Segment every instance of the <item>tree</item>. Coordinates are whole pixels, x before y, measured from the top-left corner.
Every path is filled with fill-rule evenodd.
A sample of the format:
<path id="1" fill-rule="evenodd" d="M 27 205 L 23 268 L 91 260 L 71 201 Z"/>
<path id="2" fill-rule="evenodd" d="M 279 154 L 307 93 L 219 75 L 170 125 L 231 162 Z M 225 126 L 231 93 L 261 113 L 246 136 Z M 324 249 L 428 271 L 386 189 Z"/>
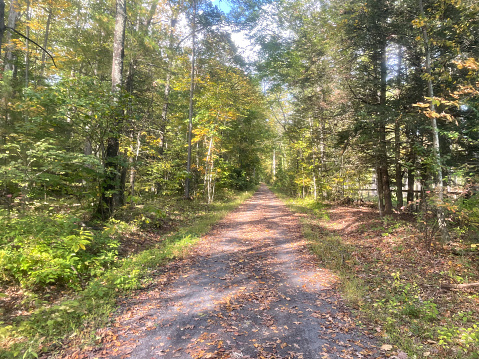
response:
<path id="1" fill-rule="evenodd" d="M 188 127 L 188 144 L 187 142 L 188 149 L 186 171 L 187 172 L 185 180 L 185 198 L 190 198 L 190 187 L 191 165 L 192 138 L 193 124 L 194 99 L 195 79 L 195 64 L 196 58 L 195 54 L 196 48 L 196 26 L 197 4 L 196 0 L 193 0 L 192 5 L 192 19 L 191 23 L 192 41 L 191 67 L 190 76 L 190 85 L 189 104 Z"/>
<path id="2" fill-rule="evenodd" d="M 435 163 L 435 170 L 437 171 L 436 182 L 436 189 L 438 197 L 438 207 L 437 212 L 438 222 L 442 235 L 443 241 L 447 241 L 449 238 L 443 205 L 444 205 L 444 197 L 443 180 L 441 159 L 438 129 L 436 118 L 437 117 L 431 116 L 431 126 L 433 141 L 433 160 Z M 432 99 L 434 96 L 431 65 L 431 54 L 426 24 L 422 28 L 426 60 L 426 72 L 428 76 L 427 80 L 428 88 L 428 97 Z M 425 17 L 423 2 L 422 0 L 418 0 L 419 10 L 421 18 Z M 435 112 L 435 104 L 431 100 L 430 109 L 431 112 Z"/>
<path id="3" fill-rule="evenodd" d="M 99 208 L 99 212 L 104 219 L 110 217 L 113 213 L 116 207 L 123 204 L 124 191 L 122 187 L 122 180 L 120 177 L 122 165 L 119 153 L 119 140 L 123 117 L 120 106 L 114 114 L 113 128 L 110 129 L 110 135 L 107 141 L 105 164 L 105 178 L 102 187 L 102 195 Z M 126 20 L 126 0 L 117 0 L 116 5 L 116 14 L 113 47 L 112 73 L 111 77 L 112 81 L 111 90 L 114 95 L 116 103 L 118 104 L 123 77 L 123 67 Z"/>
<path id="4" fill-rule="evenodd" d="M 0 59 L 1 57 L 1 51 L 3 43 L 3 37 L 5 29 L 4 17 L 5 11 L 5 4 L 4 0 L 0 0 Z"/>

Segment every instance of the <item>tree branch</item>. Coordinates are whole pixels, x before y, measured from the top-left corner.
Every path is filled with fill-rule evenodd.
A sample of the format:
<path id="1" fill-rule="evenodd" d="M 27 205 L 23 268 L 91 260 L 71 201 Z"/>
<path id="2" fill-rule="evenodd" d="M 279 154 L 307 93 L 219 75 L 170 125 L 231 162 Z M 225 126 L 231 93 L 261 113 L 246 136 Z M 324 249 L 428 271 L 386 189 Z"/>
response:
<path id="1" fill-rule="evenodd" d="M 375 106 L 380 104 L 378 103 L 373 103 L 369 101 L 364 98 L 357 95 L 351 86 L 349 82 L 348 85 L 348 86 L 353 95 L 353 97 L 357 100 L 358 100 L 366 104 L 370 105 L 374 105 Z"/>
<path id="2" fill-rule="evenodd" d="M 47 50 L 37 43 L 28 37 L 24 35 L 18 31 L 10 27 L 6 26 L 3 28 L 6 29 L 10 30 L 14 32 L 25 39 L 31 42 L 41 49 L 51 58 L 54 65 L 57 68 L 54 58 Z"/>
<path id="3" fill-rule="evenodd" d="M 444 283 L 440 285 L 441 290 L 442 289 L 453 290 L 465 289 L 468 288 L 475 287 L 479 286 L 479 282 L 474 282 L 476 283 L 457 284 L 446 284 Z"/>

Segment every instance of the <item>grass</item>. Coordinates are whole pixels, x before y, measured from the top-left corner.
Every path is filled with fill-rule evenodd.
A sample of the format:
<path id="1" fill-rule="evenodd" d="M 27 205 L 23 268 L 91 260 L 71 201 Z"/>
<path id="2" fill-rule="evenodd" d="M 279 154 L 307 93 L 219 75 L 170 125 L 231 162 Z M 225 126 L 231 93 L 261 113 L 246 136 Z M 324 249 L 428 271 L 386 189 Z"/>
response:
<path id="1" fill-rule="evenodd" d="M 111 313 L 116 309 L 118 298 L 127 295 L 130 291 L 142 288 L 154 281 L 155 272 L 171 260 L 184 257 L 188 252 L 213 225 L 255 192 L 250 191 L 225 197 L 222 201 L 209 205 L 194 201 L 178 201 L 167 206 L 163 203 L 161 208 L 168 208 L 168 214 L 152 217 L 151 212 L 143 213 L 136 208 L 126 213 L 135 213 L 134 218 L 127 218 L 128 222 L 118 220 L 120 235 L 124 233 L 123 244 L 123 256 L 114 267 L 89 282 L 83 290 L 77 292 L 67 291 L 60 295 L 56 293 L 57 299 L 52 302 L 49 298 L 50 294 L 30 292 L 23 293 L 23 301 L 35 302 L 34 305 L 25 305 L 21 313 L 10 320 L 0 322 L 0 358 L 32 358 L 60 349 L 65 340 L 74 341 L 76 345 L 94 344 L 98 339 L 95 333 L 96 329 L 106 326 L 109 322 Z M 145 246 L 145 230 L 140 228 L 146 224 L 151 224 L 155 227 L 155 219 L 167 220 L 170 230 L 160 236 L 146 235 L 148 242 Z M 141 246 L 132 246 L 130 241 L 131 237 L 141 242 Z"/>
<path id="2" fill-rule="evenodd" d="M 406 353 L 409 358 L 461 358 L 468 359 L 479 358 L 479 296 L 476 289 L 457 291 L 440 290 L 440 283 L 479 282 L 479 268 L 476 261 L 477 256 L 466 250 L 471 244 L 459 237 L 447 244 L 434 240 L 428 249 L 425 245 L 424 234 L 420 231 L 413 218 L 396 216 L 380 219 L 375 210 L 367 208 L 330 206 L 316 203 L 313 199 L 290 198 L 279 194 L 292 210 L 303 214 L 301 218 L 304 236 L 310 241 L 312 251 L 318 256 L 322 265 L 334 271 L 340 278 L 340 289 L 344 297 L 358 314 L 358 320 L 365 329 L 375 334 L 382 343 L 393 345 L 390 355 L 397 355 L 401 352 Z"/>

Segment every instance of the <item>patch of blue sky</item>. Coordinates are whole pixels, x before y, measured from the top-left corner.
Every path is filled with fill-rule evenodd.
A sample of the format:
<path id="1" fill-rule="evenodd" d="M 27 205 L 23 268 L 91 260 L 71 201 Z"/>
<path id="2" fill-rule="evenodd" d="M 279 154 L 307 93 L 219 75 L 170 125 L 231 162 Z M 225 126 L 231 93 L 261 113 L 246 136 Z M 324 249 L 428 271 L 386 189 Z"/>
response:
<path id="1" fill-rule="evenodd" d="M 213 0 L 211 4 L 215 5 L 226 14 L 229 13 L 232 8 L 231 3 L 230 5 L 229 1 L 223 0 Z"/>

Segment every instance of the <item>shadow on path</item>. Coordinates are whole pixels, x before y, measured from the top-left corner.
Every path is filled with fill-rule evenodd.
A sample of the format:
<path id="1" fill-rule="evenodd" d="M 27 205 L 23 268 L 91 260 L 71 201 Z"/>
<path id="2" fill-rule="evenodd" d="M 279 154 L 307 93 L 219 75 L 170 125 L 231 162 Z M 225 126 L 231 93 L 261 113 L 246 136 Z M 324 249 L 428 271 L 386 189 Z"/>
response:
<path id="1" fill-rule="evenodd" d="M 73 354 L 69 358 L 346 358 L 381 358 L 373 339 L 360 332 L 332 287 L 337 279 L 330 271 L 318 268 L 303 239 L 296 219 L 264 184 L 253 197 L 219 223 L 199 244 L 188 259 L 171 264 L 159 278 L 156 285 L 128 300 L 115 320 L 113 327 L 105 329 L 103 345 L 94 351 Z"/>

